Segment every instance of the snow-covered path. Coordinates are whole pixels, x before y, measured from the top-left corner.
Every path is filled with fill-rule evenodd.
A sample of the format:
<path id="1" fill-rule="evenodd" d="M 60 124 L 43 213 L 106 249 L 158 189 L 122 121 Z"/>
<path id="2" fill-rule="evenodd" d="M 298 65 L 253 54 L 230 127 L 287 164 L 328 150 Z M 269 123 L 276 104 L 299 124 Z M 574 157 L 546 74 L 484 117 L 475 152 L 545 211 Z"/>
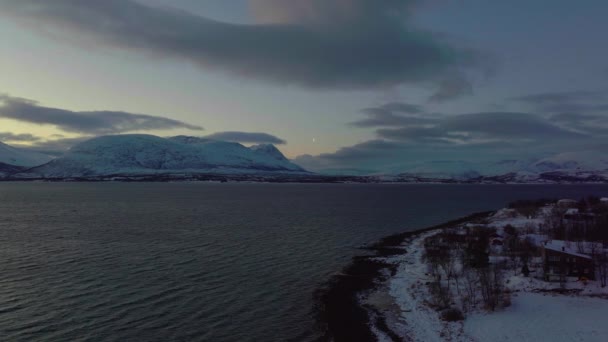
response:
<path id="1" fill-rule="evenodd" d="M 407 248 L 409 253 L 396 257 L 390 261 L 399 263 L 397 274 L 390 280 L 389 292 L 401 309 L 401 317 L 393 322 L 393 330 L 402 336 L 405 340 L 426 342 L 439 341 L 471 341 L 464 335 L 462 322 L 448 323 L 440 320 L 437 312 L 428 306 L 424 301 L 428 297 L 425 282 L 429 280 L 425 275 L 426 265 L 421 260 L 424 249 L 423 244 L 425 237 L 435 234 L 437 232 L 430 232 L 414 238 Z"/>

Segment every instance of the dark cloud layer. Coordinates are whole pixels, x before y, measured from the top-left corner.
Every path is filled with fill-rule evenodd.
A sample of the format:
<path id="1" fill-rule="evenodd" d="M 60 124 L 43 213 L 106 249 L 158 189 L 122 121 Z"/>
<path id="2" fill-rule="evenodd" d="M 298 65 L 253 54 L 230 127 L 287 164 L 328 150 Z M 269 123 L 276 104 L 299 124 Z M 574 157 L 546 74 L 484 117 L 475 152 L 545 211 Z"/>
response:
<path id="1" fill-rule="evenodd" d="M 2 95 L 0 95 L 0 118 L 6 118 L 29 123 L 44 125 L 53 125 L 62 131 L 90 135 L 98 135 L 113 134 L 136 131 L 146 131 L 182 128 L 193 130 L 202 130 L 202 127 L 167 118 L 142 114 L 138 114 L 116 111 L 93 111 L 77 112 L 61 109 L 41 106 L 35 101 Z"/>
<path id="2" fill-rule="evenodd" d="M 429 114 L 425 113 L 421 106 L 398 102 L 393 102 L 377 107 L 372 107 L 362 110 L 362 113 L 368 117 L 350 123 L 352 126 L 365 128 L 372 127 L 377 127 L 417 125 L 423 125 L 435 123 L 437 118 Z"/>
<path id="3" fill-rule="evenodd" d="M 444 102 L 460 97 L 473 94 L 473 88 L 471 84 L 462 74 L 457 74 L 450 77 L 446 77 L 440 82 L 439 87 L 435 94 L 430 97 L 429 100 L 431 102 Z"/>
<path id="4" fill-rule="evenodd" d="M 519 103 L 528 106 L 537 111 L 545 113 L 573 113 L 577 114 L 594 113 L 599 113 L 608 114 L 608 93 L 600 91 L 573 91 L 571 92 L 564 92 L 544 93 L 534 94 L 510 98 L 511 102 Z"/>
<path id="5" fill-rule="evenodd" d="M 511 98 L 508 100 L 537 105 L 543 105 L 561 103 L 567 103 L 579 101 L 584 101 L 602 99 L 606 99 L 606 94 L 598 91 L 572 91 L 570 92 L 554 92 L 531 94 Z"/>
<path id="6" fill-rule="evenodd" d="M 209 135 L 204 137 L 204 138 L 216 140 L 236 142 L 243 143 L 247 143 L 262 144 L 266 143 L 271 144 L 286 144 L 286 141 L 282 139 L 272 135 L 266 133 L 250 132 L 245 132 L 229 131 L 227 132 L 220 132 Z"/>
<path id="7" fill-rule="evenodd" d="M 435 143 L 460 144 L 468 143 L 475 144 L 494 142 L 502 142 L 506 144 L 539 142 L 564 141 L 576 139 L 582 139 L 591 135 L 591 133 L 573 129 L 566 125 L 561 125 L 543 116 L 529 113 L 509 112 L 484 112 L 477 113 L 454 115 L 446 115 L 437 120 L 435 124 L 422 127 L 407 125 L 401 127 L 381 129 L 377 130 L 378 137 L 400 141 Z"/>
<path id="8" fill-rule="evenodd" d="M 0 132 L 0 141 L 21 142 L 36 142 L 41 140 L 41 138 L 33 135 L 25 133 L 26 134 L 16 134 L 9 132 Z"/>
<path id="9" fill-rule="evenodd" d="M 598 136 L 608 136 L 608 115 L 594 114 L 559 113 L 551 116 L 550 120 L 562 126 L 567 127 L 579 132 L 584 132 Z"/>
<path id="10" fill-rule="evenodd" d="M 263 22 L 247 25 L 219 22 L 187 12 L 166 8 L 151 7 L 132 0 L 78 1 L 72 0 L 0 0 L 0 15 L 26 25 L 45 30 L 53 29 L 58 33 L 78 35 L 106 46 L 139 51 L 158 56 L 187 60 L 206 68 L 224 69 L 236 74 L 275 82 L 296 84 L 311 87 L 340 88 L 366 88 L 390 86 L 406 83 L 428 83 L 437 85 L 440 89 L 435 99 L 440 100 L 459 95 L 462 89 L 470 88 L 462 72 L 477 63 L 478 57 L 473 52 L 452 46 L 435 34 L 410 26 L 412 7 L 419 0 L 315 0 L 305 1 L 251 0 L 251 6 Z"/>
<path id="11" fill-rule="evenodd" d="M 457 144 L 468 143 L 479 143 L 499 141 L 503 141 L 511 143 L 520 141 L 527 142 L 544 140 L 550 138 L 566 138 L 570 139 L 578 137 L 583 134 L 565 129 L 551 123 L 541 116 L 525 113 L 489 112 L 457 115 L 444 117 L 434 125 L 426 127 L 414 127 L 410 126 L 377 130 L 378 135 L 383 138 L 402 141 Z"/>
<path id="12" fill-rule="evenodd" d="M 400 102 L 392 102 L 381 106 L 368 108 L 363 110 L 363 112 L 372 113 L 376 113 L 380 112 L 385 113 L 409 114 L 421 114 L 425 113 L 423 106 L 406 103 Z"/>

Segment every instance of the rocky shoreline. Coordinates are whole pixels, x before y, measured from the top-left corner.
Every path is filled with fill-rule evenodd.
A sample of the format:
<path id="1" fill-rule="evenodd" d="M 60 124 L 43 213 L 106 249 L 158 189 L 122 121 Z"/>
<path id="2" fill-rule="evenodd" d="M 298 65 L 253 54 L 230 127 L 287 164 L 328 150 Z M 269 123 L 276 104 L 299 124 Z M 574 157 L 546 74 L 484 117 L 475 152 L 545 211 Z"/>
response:
<path id="1" fill-rule="evenodd" d="M 375 310 L 374 306 L 364 303 L 360 299 L 363 294 L 370 292 L 396 273 L 396 265 L 380 260 L 383 258 L 408 253 L 401 245 L 404 241 L 423 233 L 465 223 L 488 217 L 494 212 L 481 212 L 434 226 L 409 232 L 392 235 L 384 238 L 372 245 L 364 248 L 369 253 L 352 258 L 352 262 L 325 284 L 315 295 L 317 303 L 317 318 L 323 341 L 376 341 L 377 337 L 372 329 L 377 329 L 393 340 L 400 341 L 399 335 L 389 329 L 384 316 Z"/>

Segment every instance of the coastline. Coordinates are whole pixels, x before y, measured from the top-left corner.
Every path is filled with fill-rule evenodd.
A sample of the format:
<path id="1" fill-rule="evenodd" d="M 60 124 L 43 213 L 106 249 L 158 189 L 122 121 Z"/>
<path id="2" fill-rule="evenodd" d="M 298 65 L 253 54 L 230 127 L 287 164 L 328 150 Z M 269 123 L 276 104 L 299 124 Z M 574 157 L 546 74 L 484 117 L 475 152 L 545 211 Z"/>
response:
<path id="1" fill-rule="evenodd" d="M 495 211 L 487 211 L 473 214 L 434 226 L 388 236 L 369 246 L 362 248 L 370 254 L 355 256 L 352 260 L 340 273 L 334 276 L 322 287 L 315 293 L 317 317 L 317 322 L 322 334 L 321 341 L 374 341 L 378 339 L 372 329 L 378 329 L 385 335 L 394 340 L 400 340 L 399 336 L 388 327 L 383 316 L 375 311 L 373 307 L 361 302 L 359 296 L 374 289 L 381 283 L 396 273 L 398 266 L 378 259 L 407 253 L 408 251 L 401 246 L 404 241 L 424 233 L 488 217 Z"/>

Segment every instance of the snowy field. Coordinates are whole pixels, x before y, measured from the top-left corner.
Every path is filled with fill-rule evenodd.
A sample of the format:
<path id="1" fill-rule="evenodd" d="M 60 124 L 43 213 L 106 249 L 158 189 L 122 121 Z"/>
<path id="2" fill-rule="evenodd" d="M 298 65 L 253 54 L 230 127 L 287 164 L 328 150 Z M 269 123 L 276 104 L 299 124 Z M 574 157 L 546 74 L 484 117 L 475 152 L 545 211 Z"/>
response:
<path id="1" fill-rule="evenodd" d="M 598 298 L 544 295 L 539 293 L 519 293 L 512 296 L 512 306 L 504 310 L 488 314 L 478 313 L 470 316 L 465 320 L 464 333 L 474 341 L 536 341 L 550 341 L 555 342 L 584 341 L 603 342 L 608 341 L 608 300 Z"/>

